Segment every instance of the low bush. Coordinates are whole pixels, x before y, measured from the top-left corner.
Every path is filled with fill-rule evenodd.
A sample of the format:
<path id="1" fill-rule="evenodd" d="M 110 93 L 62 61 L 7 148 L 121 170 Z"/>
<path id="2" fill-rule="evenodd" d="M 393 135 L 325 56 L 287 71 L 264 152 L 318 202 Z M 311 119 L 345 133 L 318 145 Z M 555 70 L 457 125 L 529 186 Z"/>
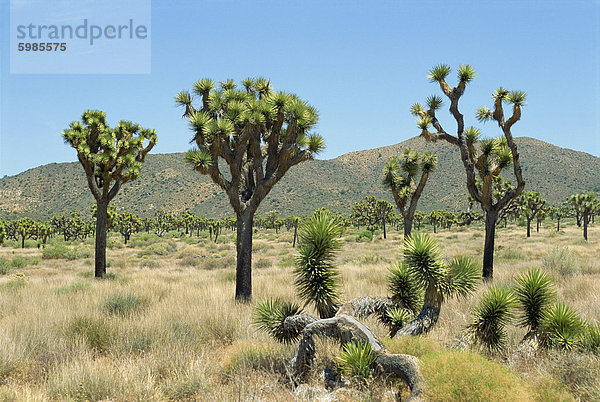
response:
<path id="1" fill-rule="evenodd" d="M 114 294 L 104 301 L 101 306 L 102 310 L 111 315 L 128 316 L 132 315 L 141 311 L 145 308 L 147 303 L 146 300 L 135 295 L 131 294 Z"/>

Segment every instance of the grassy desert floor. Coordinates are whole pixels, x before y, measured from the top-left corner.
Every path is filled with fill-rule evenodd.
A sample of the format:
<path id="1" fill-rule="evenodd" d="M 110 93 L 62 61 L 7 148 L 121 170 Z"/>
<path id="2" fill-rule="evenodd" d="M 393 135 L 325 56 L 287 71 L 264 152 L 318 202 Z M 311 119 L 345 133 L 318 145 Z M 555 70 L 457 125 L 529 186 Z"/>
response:
<path id="1" fill-rule="evenodd" d="M 232 400 L 394 400 L 401 385 L 376 379 L 362 389 L 349 387 L 325 394 L 319 372 L 333 361 L 339 347 L 327 342 L 318 344 L 317 365 L 309 385 L 293 390 L 284 363 L 294 355 L 295 346 L 278 344 L 253 326 L 252 309 L 258 299 L 276 297 L 296 302 L 292 272 L 295 254 L 291 233 L 260 230 L 255 234 L 253 265 L 254 302 L 248 306 L 234 303 L 235 249 L 232 232 L 225 231 L 215 244 L 202 232 L 200 238 L 136 234 L 126 247 L 117 235 L 110 237 L 108 279 L 93 280 L 93 240 L 69 245 L 55 238 L 43 251 L 30 242 L 30 248 L 20 249 L 8 241 L 0 250 L 0 400 L 23 400 Z M 598 357 L 577 353 L 547 352 L 530 358 L 512 359 L 507 358 L 524 334 L 521 328 L 509 327 L 510 348 L 506 356 L 485 357 L 475 351 L 451 349 L 469 321 L 470 310 L 486 287 L 482 283 L 472 297 L 450 300 L 443 305 L 439 323 L 426 338 L 389 339 L 383 326 L 371 319 L 366 322 L 393 352 L 414 354 L 421 358 L 430 400 L 600 400 L 600 362 Z M 541 267 L 550 273 L 556 285 L 558 299 L 574 307 L 587 321 L 600 322 L 600 228 L 591 226 L 588 243 L 582 240 L 581 229 L 570 223 L 557 234 L 551 221 L 527 240 L 523 226 L 497 229 L 494 283 L 509 285 L 515 276 L 529 267 Z M 356 242 L 356 231 L 348 230 L 336 262 L 343 278 L 343 300 L 362 295 L 388 296 L 386 277 L 389 266 L 401 259 L 402 236 L 393 230 L 385 241 L 379 236 L 371 242 Z M 434 235 L 447 257 L 470 256 L 480 263 L 483 244 L 482 227 L 444 230 Z"/>

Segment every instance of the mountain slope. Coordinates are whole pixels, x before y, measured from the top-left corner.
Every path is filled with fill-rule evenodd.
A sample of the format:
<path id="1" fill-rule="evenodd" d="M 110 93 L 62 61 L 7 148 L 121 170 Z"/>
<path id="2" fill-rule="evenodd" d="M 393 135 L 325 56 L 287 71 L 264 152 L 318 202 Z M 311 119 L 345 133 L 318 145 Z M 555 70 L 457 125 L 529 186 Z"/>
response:
<path id="1" fill-rule="evenodd" d="M 465 175 L 457 148 L 444 142 L 428 143 L 416 137 L 395 145 L 345 154 L 335 159 L 307 161 L 292 168 L 262 203 L 259 213 L 276 210 L 283 216 L 308 213 L 321 206 L 347 213 L 353 204 L 368 194 L 392 201 L 392 197 L 381 185 L 381 172 L 385 163 L 391 156 L 399 155 L 404 147 L 438 153 L 439 169 L 431 176 L 423 194 L 419 209 L 427 211 L 440 208 L 459 210 L 466 207 L 466 194 Z M 125 184 L 113 202 L 118 208 L 132 211 L 145 216 L 151 216 L 159 209 L 177 212 L 187 209 L 209 216 L 225 216 L 233 213 L 223 192 L 206 177 L 195 172 L 183 163 L 183 154 L 148 154 L 140 179 Z M 0 217 L 9 218 L 28 216 L 40 219 L 77 209 L 87 212 L 94 201 L 87 185 L 82 167 L 76 162 L 44 165 L 13 176 L 0 179 Z M 516 138 L 527 189 L 539 191 L 551 204 L 558 204 L 571 194 L 589 190 L 600 191 L 600 158 L 581 152 L 560 148 L 532 138 Z M 514 179 L 511 174 L 505 174 L 506 178 Z"/>

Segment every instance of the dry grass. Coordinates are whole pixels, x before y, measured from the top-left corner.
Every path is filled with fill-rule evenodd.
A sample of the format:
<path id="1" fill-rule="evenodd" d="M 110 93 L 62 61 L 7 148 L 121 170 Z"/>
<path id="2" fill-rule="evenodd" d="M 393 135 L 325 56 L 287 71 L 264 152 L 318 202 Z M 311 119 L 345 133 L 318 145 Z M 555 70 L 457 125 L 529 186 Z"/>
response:
<path id="1" fill-rule="evenodd" d="M 217 244 L 205 240 L 133 238 L 131 246 L 108 250 L 113 280 L 92 280 L 89 259 L 41 259 L 41 250 L 0 247 L 0 257 L 9 260 L 20 257 L 36 263 L 11 266 L 0 277 L 0 400 L 303 400 L 315 398 L 320 389 L 297 391 L 291 389 L 284 362 L 294 355 L 294 346 L 280 346 L 252 326 L 252 306 L 233 302 L 235 282 L 235 247 L 230 233 L 223 234 Z M 448 300 L 443 306 L 439 322 L 426 340 L 390 343 L 393 351 L 414 353 L 422 358 L 426 375 L 434 384 L 431 399 L 472 399 L 460 393 L 472 389 L 472 398 L 484 400 L 496 389 L 495 400 L 545 400 L 570 399 L 571 395 L 587 399 L 600 398 L 600 390 L 592 385 L 599 368 L 598 358 L 569 356 L 570 366 L 558 365 L 553 354 L 514 364 L 512 370 L 470 352 L 448 351 L 469 320 L 469 311 L 485 288 L 482 284 L 472 298 Z M 590 321 L 600 320 L 600 229 L 591 226 L 587 245 L 580 241 L 581 230 L 569 224 L 557 235 L 550 224 L 527 240 L 523 227 L 499 228 L 496 242 L 495 283 L 506 284 L 528 267 L 549 267 L 549 257 L 555 249 L 568 250 L 567 256 L 579 269 L 564 275 L 559 268 L 551 270 L 560 300 L 568 303 Z M 391 230 L 386 241 L 377 236 L 372 242 L 355 242 L 357 233 L 350 231 L 338 258 L 338 267 L 343 277 L 343 300 L 362 295 L 387 296 L 386 274 L 390 264 L 401 259 L 401 235 Z M 254 300 L 273 296 L 295 301 L 291 263 L 295 255 L 288 232 L 269 232 L 255 234 L 253 284 Z M 435 235 L 448 258 L 465 255 L 480 260 L 483 240 L 480 227 L 463 230 L 442 231 Z M 380 382 L 363 391 L 346 389 L 335 393 L 336 400 L 392 400 L 400 386 Z M 310 385 L 321 386 L 320 369 L 331 366 L 338 346 L 327 343 L 318 345 L 317 367 Z M 522 329 L 509 328 L 510 345 L 514 348 L 523 335 Z M 373 320 L 367 322 L 378 336 L 385 339 L 387 330 Z M 582 368 L 581 380 L 573 384 L 571 370 L 579 364 Z M 479 372 L 499 379 L 468 380 Z M 442 379 L 462 376 L 455 386 Z M 115 235 L 112 241 L 117 245 L 121 240 Z"/>

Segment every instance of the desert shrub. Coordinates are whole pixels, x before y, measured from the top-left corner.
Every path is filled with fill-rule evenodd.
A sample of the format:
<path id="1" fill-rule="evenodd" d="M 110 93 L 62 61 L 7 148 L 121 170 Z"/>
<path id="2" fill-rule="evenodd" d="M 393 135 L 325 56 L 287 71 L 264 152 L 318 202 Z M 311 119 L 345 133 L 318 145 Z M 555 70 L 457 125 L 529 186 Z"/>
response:
<path id="1" fill-rule="evenodd" d="M 101 352 L 107 351 L 112 341 L 112 334 L 109 326 L 105 321 L 101 319 L 83 316 L 77 316 L 73 318 L 68 326 L 67 331 L 68 336 L 82 339 L 91 349 Z"/>
<path id="2" fill-rule="evenodd" d="M 388 259 L 378 254 L 372 253 L 362 254 L 358 259 L 357 262 L 360 265 L 373 265 L 382 262 L 389 263 Z"/>
<path id="3" fill-rule="evenodd" d="M 139 266 L 143 268 L 158 268 L 160 265 L 161 264 L 157 261 L 153 259 L 142 259 L 140 262 Z"/>
<path id="4" fill-rule="evenodd" d="M 42 259 L 61 259 L 65 258 L 65 255 L 69 252 L 69 248 L 63 243 L 55 243 L 48 246 L 43 250 L 42 255 Z"/>
<path id="5" fill-rule="evenodd" d="M 518 248 L 508 248 L 507 250 L 503 252 L 500 256 L 500 258 L 507 260 L 526 260 L 527 258 L 527 254 L 522 250 Z"/>
<path id="6" fill-rule="evenodd" d="M 361 232 L 356 236 L 356 242 L 367 241 L 372 241 L 373 237 L 372 231 L 371 233 L 369 230 Z"/>
<path id="7" fill-rule="evenodd" d="M 165 383 L 162 388 L 163 392 L 169 401 L 178 401 L 199 400 L 198 397 L 200 394 L 204 394 L 204 391 L 207 387 L 204 379 L 198 376 L 184 376 L 173 381 Z"/>
<path id="8" fill-rule="evenodd" d="M 264 259 L 260 259 L 253 264 L 253 267 L 257 269 L 262 269 L 271 267 L 273 264 L 271 260 L 270 259 L 266 259 L 262 258 Z"/>
<path id="9" fill-rule="evenodd" d="M 87 282 L 75 281 L 63 286 L 55 289 L 54 292 L 57 294 L 67 294 L 81 292 L 87 290 L 91 285 Z"/>
<path id="10" fill-rule="evenodd" d="M 542 260 L 542 266 L 548 271 L 556 273 L 562 276 L 571 276 L 579 272 L 579 267 L 573 255 L 569 249 L 557 247 L 550 251 Z"/>
<path id="11" fill-rule="evenodd" d="M 421 360 L 421 366 L 423 375 L 427 384 L 426 399 L 432 401 L 470 400 L 477 401 L 502 401 L 531 400 L 535 399 L 532 389 L 521 378 L 514 374 L 505 366 L 474 352 L 446 349 L 433 339 L 425 337 L 404 337 L 383 340 L 384 344 L 391 353 L 404 353 L 416 356 Z"/>
<path id="12" fill-rule="evenodd" d="M 28 278 L 23 272 L 18 272 L 10 275 L 8 281 L 0 285 L 0 289 L 7 291 L 15 291 L 20 289 L 24 287 L 28 284 Z"/>
<path id="13" fill-rule="evenodd" d="M 157 255 L 164 256 L 176 251 L 177 247 L 175 241 L 169 240 L 170 241 L 165 241 L 158 243 L 153 243 L 149 245 L 143 250 L 138 253 L 139 257 L 146 256 Z"/>
<path id="14" fill-rule="evenodd" d="M 102 310 L 111 315 L 128 316 L 141 311 L 146 307 L 146 300 L 132 294 L 114 294 L 104 301 L 101 306 Z"/>
<path id="15" fill-rule="evenodd" d="M 11 259 L 1 258 L 0 256 L 0 275 L 5 275 L 11 270 L 16 269 L 20 269 L 24 268 L 29 265 L 36 265 L 40 262 L 39 257 L 15 257 Z"/>
<path id="16" fill-rule="evenodd" d="M 222 364 L 225 371 L 230 373 L 241 372 L 246 372 L 250 369 L 281 373 L 285 375 L 286 371 L 285 362 L 289 361 L 293 353 L 293 348 L 291 349 L 285 345 L 268 343 L 256 345 L 252 344 L 247 341 L 237 341 L 229 346 L 225 354 L 225 358 Z"/>

